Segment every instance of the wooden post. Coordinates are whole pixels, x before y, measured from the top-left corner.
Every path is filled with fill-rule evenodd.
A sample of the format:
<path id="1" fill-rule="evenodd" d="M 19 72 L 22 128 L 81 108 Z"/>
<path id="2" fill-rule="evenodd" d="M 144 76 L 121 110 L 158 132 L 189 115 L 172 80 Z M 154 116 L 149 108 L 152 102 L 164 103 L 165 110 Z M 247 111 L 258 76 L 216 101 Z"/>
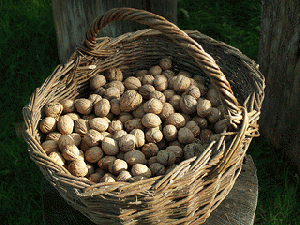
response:
<path id="1" fill-rule="evenodd" d="M 259 48 L 259 63 L 261 72 L 266 76 L 266 83 L 265 98 L 261 112 L 261 117 L 260 121 L 262 134 L 275 146 L 284 150 L 292 161 L 297 165 L 300 173 L 300 119 L 300 30 L 300 2 L 292 0 L 264 0 L 262 6 L 261 33 Z"/>
<path id="2" fill-rule="evenodd" d="M 110 9 L 120 7 L 128 7 L 146 10 L 164 17 L 171 22 L 176 23 L 177 13 L 177 0 L 166 0 L 162 1 L 158 0 L 143 0 L 139 1 L 131 0 L 114 1 L 104 0 L 91 0 L 87 1 L 79 0 L 52 0 L 52 7 L 57 37 L 59 55 L 61 63 L 65 63 L 74 52 L 77 46 L 78 46 L 82 43 L 85 33 L 94 19 L 104 14 Z M 142 29 L 149 28 L 132 21 L 117 21 L 110 24 L 101 31 L 100 31 L 99 36 L 117 37 L 118 36 L 125 33 Z"/>

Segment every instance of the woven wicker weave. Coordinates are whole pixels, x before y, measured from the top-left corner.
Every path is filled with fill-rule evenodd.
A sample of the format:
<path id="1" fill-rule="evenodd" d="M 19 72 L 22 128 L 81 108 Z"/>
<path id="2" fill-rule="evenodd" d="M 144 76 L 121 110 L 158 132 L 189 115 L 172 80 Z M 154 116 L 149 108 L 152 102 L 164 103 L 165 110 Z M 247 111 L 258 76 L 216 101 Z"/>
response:
<path id="1" fill-rule="evenodd" d="M 107 14 L 98 18 L 87 32 L 83 43 L 65 65 L 59 65 L 52 74 L 45 81 L 43 85 L 32 94 L 29 104 L 22 108 L 26 127 L 24 138 L 28 144 L 31 159 L 37 164 L 44 175 L 54 186 L 65 200 L 95 223 L 100 224 L 197 224 L 203 223 L 228 194 L 240 172 L 243 159 L 253 137 L 258 136 L 258 121 L 261 107 L 264 96 L 264 79 L 255 63 L 244 55 L 237 49 L 206 36 L 197 31 L 183 31 L 173 24 L 161 17 L 148 12 L 129 8 L 111 9 Z M 222 103 L 227 108 L 227 119 L 235 131 L 221 134 L 221 138 L 216 142 L 212 142 L 202 155 L 184 161 L 165 176 L 160 176 L 132 183 L 121 182 L 107 183 L 93 183 L 85 178 L 74 177 L 63 167 L 58 165 L 45 154 L 41 146 L 44 137 L 39 130 L 39 121 L 44 118 L 44 106 L 48 103 L 62 100 L 66 98 L 73 99 L 87 96 L 89 92 L 89 79 L 96 74 L 100 73 L 111 67 L 119 67 L 125 76 L 132 76 L 136 70 L 150 67 L 166 56 L 171 57 L 175 68 L 179 70 L 183 68 L 193 74 L 199 74 L 209 78 L 211 83 L 218 90 Z M 132 20 L 142 24 L 146 24 L 152 28 L 124 34 L 116 38 L 96 38 L 97 33 L 109 23 L 115 20 Z M 224 138 L 229 135 L 233 138 Z"/>

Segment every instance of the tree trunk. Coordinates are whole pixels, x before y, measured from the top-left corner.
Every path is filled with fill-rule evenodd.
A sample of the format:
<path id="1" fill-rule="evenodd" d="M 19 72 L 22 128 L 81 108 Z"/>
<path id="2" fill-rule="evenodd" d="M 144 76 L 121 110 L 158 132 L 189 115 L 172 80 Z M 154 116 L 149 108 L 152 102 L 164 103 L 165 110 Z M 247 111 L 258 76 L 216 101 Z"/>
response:
<path id="1" fill-rule="evenodd" d="M 61 63 L 66 62 L 78 46 L 82 43 L 85 33 L 88 29 L 94 19 L 104 14 L 110 9 L 120 7 L 128 7 L 146 10 L 164 17 L 171 22 L 176 23 L 177 13 L 177 0 L 166 0 L 162 1 L 156 0 L 143 0 L 139 1 L 131 0 L 114 1 L 104 0 L 91 0 L 87 1 L 81 0 L 52 0 L 52 7 L 55 25 L 57 36 L 59 55 Z M 140 29 L 149 28 L 132 21 L 117 21 L 110 24 L 101 31 L 99 32 L 99 36 L 117 37 L 122 34 Z"/>
<path id="2" fill-rule="evenodd" d="M 265 99 L 263 104 L 260 124 L 262 133 L 276 147 L 284 149 L 289 158 L 295 163 L 300 171 L 300 125 L 299 121 L 300 117 L 300 12 L 300 1 L 288 0 L 264 0 L 262 6 L 261 30 L 261 34 L 259 46 L 259 63 L 261 72 L 265 75 L 266 79 Z"/>

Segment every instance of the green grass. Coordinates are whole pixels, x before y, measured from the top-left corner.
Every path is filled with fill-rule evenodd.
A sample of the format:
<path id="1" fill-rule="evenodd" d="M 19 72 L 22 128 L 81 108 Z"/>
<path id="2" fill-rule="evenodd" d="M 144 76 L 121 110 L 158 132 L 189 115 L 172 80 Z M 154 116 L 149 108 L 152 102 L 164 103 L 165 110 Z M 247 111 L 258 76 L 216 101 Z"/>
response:
<path id="1" fill-rule="evenodd" d="M 22 122 L 22 107 L 28 103 L 31 93 L 42 84 L 45 78 L 50 75 L 59 62 L 54 25 L 50 0 L 32 0 L 24 1 L 0 0 L 0 67 L 2 88 L 0 90 L 1 101 L 0 166 L 0 224 L 42 224 L 42 207 L 40 184 L 42 175 L 37 166 L 30 160 L 26 144 L 21 138 L 16 136 L 14 129 L 16 123 Z M 194 1 L 178 0 L 178 24 L 180 28 L 185 29 L 197 30 L 216 39 L 239 48 L 243 53 L 255 60 L 257 60 L 258 48 L 261 1 L 257 0 L 252 1 L 240 0 L 223 1 L 219 0 L 214 1 L 202 0 Z M 256 224 L 299 224 L 300 212 L 299 178 L 296 171 L 279 151 L 273 148 L 261 138 L 255 138 L 248 151 L 253 157 L 256 165 L 259 184 L 259 196 L 256 214 Z"/>

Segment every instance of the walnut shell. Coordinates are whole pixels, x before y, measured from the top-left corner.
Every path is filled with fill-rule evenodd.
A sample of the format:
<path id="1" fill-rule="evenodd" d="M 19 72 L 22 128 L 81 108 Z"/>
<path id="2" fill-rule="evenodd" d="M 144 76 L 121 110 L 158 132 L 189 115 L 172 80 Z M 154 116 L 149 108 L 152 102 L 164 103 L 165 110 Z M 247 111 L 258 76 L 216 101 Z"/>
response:
<path id="1" fill-rule="evenodd" d="M 187 77 L 183 75 L 178 75 L 170 79 L 170 82 L 169 82 L 171 89 L 175 90 L 178 93 L 183 93 L 190 85 L 190 79 Z"/>
<path id="2" fill-rule="evenodd" d="M 142 123 L 145 127 L 150 128 L 159 127 L 157 126 L 161 125 L 161 119 L 156 114 L 152 113 L 149 113 L 145 114 L 141 120 Z"/>
<path id="3" fill-rule="evenodd" d="M 188 121 L 185 126 L 187 128 L 190 130 L 191 130 L 195 137 L 199 135 L 200 133 L 200 128 L 194 120 L 190 120 L 192 121 Z"/>
<path id="4" fill-rule="evenodd" d="M 110 109 L 113 114 L 116 115 L 120 115 L 121 111 L 120 106 L 120 99 L 114 98 L 116 99 L 113 99 L 110 101 L 111 109 Z"/>
<path id="5" fill-rule="evenodd" d="M 83 177 L 87 175 L 88 173 L 88 168 L 86 164 L 83 160 L 76 160 L 72 162 L 71 162 L 68 167 L 68 169 L 72 175 L 79 177 Z"/>
<path id="6" fill-rule="evenodd" d="M 135 143 L 137 148 L 139 148 L 143 146 L 144 146 L 145 142 L 145 136 L 144 132 L 140 129 L 135 129 L 133 130 L 129 133 L 135 136 Z"/>
<path id="7" fill-rule="evenodd" d="M 80 150 L 74 145 L 67 145 L 61 150 L 63 158 L 69 161 L 73 161 L 77 159 L 83 159 L 83 155 L 82 157 Z"/>
<path id="8" fill-rule="evenodd" d="M 180 162 L 181 157 L 182 159 L 183 153 L 183 149 L 179 146 L 170 146 L 165 149 L 167 151 L 171 151 L 175 153 L 176 161 L 176 162 Z"/>
<path id="9" fill-rule="evenodd" d="M 194 120 L 200 128 L 201 129 L 206 129 L 208 127 L 208 123 L 207 119 L 197 116 L 193 118 L 193 122 Z"/>
<path id="10" fill-rule="evenodd" d="M 170 99 L 175 95 L 176 95 L 176 92 L 175 91 L 171 89 L 168 89 L 163 92 L 163 93 L 165 97 L 165 99 L 168 103 Z"/>
<path id="11" fill-rule="evenodd" d="M 145 137 L 146 135 L 146 140 L 151 143 L 156 143 L 160 142 L 163 138 L 163 134 L 159 129 L 155 128 L 151 128 L 146 132 Z"/>
<path id="12" fill-rule="evenodd" d="M 124 126 L 126 131 L 130 133 L 131 131 L 135 129 L 139 129 L 144 130 L 144 127 L 141 121 L 141 119 L 131 119 L 133 120 L 129 120 L 125 122 Z"/>
<path id="13" fill-rule="evenodd" d="M 171 114 L 175 113 L 175 109 L 174 108 L 171 104 L 166 102 L 166 103 L 163 104 L 163 107 L 159 115 L 159 116 L 161 119 L 162 120 L 166 120 Z"/>
<path id="14" fill-rule="evenodd" d="M 135 76 L 138 77 L 140 77 L 144 75 L 149 74 L 148 70 L 144 69 L 140 70 L 139 70 L 135 72 Z"/>
<path id="15" fill-rule="evenodd" d="M 175 113 L 171 114 L 166 120 L 165 123 L 166 125 L 171 124 L 173 125 L 178 129 L 185 126 L 186 122 L 184 117 L 179 113 Z"/>
<path id="16" fill-rule="evenodd" d="M 106 71 L 105 76 L 106 80 L 110 81 L 108 82 L 115 81 L 122 81 L 123 79 L 123 75 L 120 69 L 118 68 L 110 68 Z"/>
<path id="17" fill-rule="evenodd" d="M 130 172 L 126 170 L 122 170 L 122 172 L 121 170 L 116 180 L 119 181 L 125 182 L 129 181 L 130 178 L 132 178 L 132 176 Z"/>
<path id="18" fill-rule="evenodd" d="M 123 129 L 123 125 L 121 121 L 119 120 L 114 120 L 109 124 L 108 131 L 108 132 L 112 134 L 112 135 L 116 133 L 115 132 Z"/>
<path id="19" fill-rule="evenodd" d="M 168 80 L 168 86 L 170 83 L 169 82 L 171 78 L 175 76 L 174 72 L 170 70 L 167 70 L 163 71 L 162 75 L 166 76 Z"/>
<path id="20" fill-rule="evenodd" d="M 132 76 L 129 77 L 124 80 L 124 86 L 125 86 L 127 90 L 138 90 L 142 85 L 141 81 L 136 77 Z"/>
<path id="21" fill-rule="evenodd" d="M 177 139 L 178 131 L 176 127 L 177 126 L 171 125 L 173 124 L 170 124 L 166 125 L 163 129 L 163 134 L 165 139 L 170 142 L 175 140 Z"/>
<path id="22" fill-rule="evenodd" d="M 89 121 L 87 120 L 81 119 L 77 119 L 79 120 L 74 121 L 74 128 L 75 132 L 81 135 L 82 136 L 83 136 L 87 133 L 90 128 L 89 125 Z"/>
<path id="23" fill-rule="evenodd" d="M 219 134 L 227 131 L 228 127 L 229 127 L 229 123 L 227 119 L 222 119 L 224 120 L 220 120 L 214 124 L 214 129 L 215 133 Z"/>
<path id="24" fill-rule="evenodd" d="M 65 160 L 62 156 L 58 151 L 54 151 L 50 153 L 49 156 L 52 160 L 56 162 L 57 164 L 62 166 L 65 165 Z"/>
<path id="25" fill-rule="evenodd" d="M 49 103 L 45 105 L 45 113 L 46 117 L 50 117 L 57 118 L 59 117 L 63 110 L 63 106 L 60 103 L 56 102 L 52 102 L 54 103 Z"/>
<path id="26" fill-rule="evenodd" d="M 188 144 L 183 148 L 184 158 L 184 159 L 188 159 L 193 157 L 195 156 L 199 157 L 204 151 L 205 149 L 201 144 L 195 143 L 190 143 L 192 144 Z"/>
<path id="27" fill-rule="evenodd" d="M 210 100 L 212 106 L 215 107 L 219 106 L 221 103 L 219 95 L 217 90 L 215 89 L 209 89 L 207 93 L 206 92 L 206 97 L 209 101 Z"/>
<path id="28" fill-rule="evenodd" d="M 122 96 L 121 95 L 120 102 L 120 107 L 121 111 L 128 112 L 135 110 L 142 102 L 143 101 L 142 97 L 139 93 L 134 90 L 126 90 Z"/>
<path id="29" fill-rule="evenodd" d="M 199 97 L 200 99 L 201 93 L 198 87 L 194 85 L 192 85 L 188 87 L 184 93 L 184 95 L 190 95 L 196 99 L 196 101 Z"/>
<path id="30" fill-rule="evenodd" d="M 102 99 L 96 103 L 94 107 L 94 111 L 96 116 L 103 117 L 105 117 L 110 111 L 110 104 L 109 100 L 105 99 Z"/>
<path id="31" fill-rule="evenodd" d="M 91 174 L 88 178 L 89 180 L 95 183 L 99 183 L 100 181 L 104 175 L 103 173 L 103 175 L 100 173 L 96 173 L 98 172 Z"/>
<path id="32" fill-rule="evenodd" d="M 152 97 L 149 101 L 145 102 L 145 104 L 143 106 L 144 112 L 148 113 L 152 113 L 157 114 L 161 113 L 161 112 L 163 108 L 163 104 L 160 100 L 153 98 Z"/>
<path id="33" fill-rule="evenodd" d="M 83 137 L 83 139 L 87 145 L 91 147 L 99 145 L 100 143 L 104 138 L 104 137 L 99 131 L 92 129 L 90 129 Z"/>
<path id="34" fill-rule="evenodd" d="M 198 116 L 202 117 L 206 117 L 211 113 L 212 107 L 211 102 L 208 100 L 203 98 L 199 98 L 198 101 L 197 108 L 197 112 Z"/>
<path id="35" fill-rule="evenodd" d="M 64 99 L 60 101 L 60 103 L 63 107 L 63 109 L 62 113 L 66 114 L 67 113 L 75 112 L 75 101 L 70 99 Z"/>
<path id="36" fill-rule="evenodd" d="M 176 156 L 174 152 L 172 151 L 160 150 L 157 155 L 157 159 L 158 163 L 159 163 L 166 166 L 168 165 L 172 165 L 174 164 L 176 160 Z"/>
<path id="37" fill-rule="evenodd" d="M 160 75 L 162 72 L 162 68 L 159 66 L 158 65 L 150 67 L 149 72 L 150 75 Z"/>
<path id="38" fill-rule="evenodd" d="M 116 131 L 113 137 L 113 139 L 115 139 L 116 141 L 120 141 L 119 140 L 123 135 L 127 134 L 127 132 L 123 130 L 118 130 L 120 131 Z"/>
<path id="39" fill-rule="evenodd" d="M 119 119 L 124 125 L 125 123 L 125 122 L 129 120 L 133 120 L 134 118 L 131 113 L 126 113 L 122 112 L 119 117 Z"/>
<path id="40" fill-rule="evenodd" d="M 178 139 L 181 144 L 188 144 L 194 142 L 194 138 L 195 139 L 194 135 L 191 130 L 185 127 L 181 128 L 180 128 L 178 132 Z"/>
<path id="41" fill-rule="evenodd" d="M 86 115 L 91 113 L 93 108 L 92 102 L 88 99 L 84 98 L 79 98 L 81 99 L 76 99 L 75 102 L 75 107 L 77 111 L 78 112 L 82 114 Z"/>
<path id="42" fill-rule="evenodd" d="M 151 172 L 150 167 L 149 169 L 146 165 L 140 164 L 135 164 L 132 166 L 131 173 L 133 177 L 140 176 L 142 176 L 148 178 L 152 177 L 151 176 Z"/>
<path id="43" fill-rule="evenodd" d="M 109 137 L 105 137 L 102 142 L 101 147 L 102 145 L 102 150 L 108 155 L 115 155 L 119 152 L 119 148 L 118 141 L 114 140 L 114 139 Z"/>
<path id="44" fill-rule="evenodd" d="M 170 98 L 169 102 L 177 112 L 178 111 L 182 108 L 180 108 L 180 104 L 181 96 L 179 95 L 174 95 Z"/>
<path id="45" fill-rule="evenodd" d="M 131 165 L 131 166 L 135 164 L 146 164 L 147 161 L 146 160 L 145 156 L 141 151 L 137 150 L 132 150 L 127 152 L 126 152 L 124 156 L 124 160 L 129 164 L 127 165 Z"/>
<path id="46" fill-rule="evenodd" d="M 94 76 L 90 78 L 90 89 L 92 90 L 96 90 L 105 85 L 106 84 L 106 80 L 104 75 L 94 75 Z"/>
<path id="47" fill-rule="evenodd" d="M 61 133 L 57 132 L 51 132 L 50 134 L 49 132 L 46 136 L 45 140 L 53 140 L 58 142 L 59 139 L 61 135 Z"/>
<path id="48" fill-rule="evenodd" d="M 171 59 L 167 58 L 164 58 L 160 60 L 159 63 L 159 64 L 163 71 L 164 70 L 170 70 L 172 67 L 172 63 Z"/>
<path id="49" fill-rule="evenodd" d="M 131 134 L 126 134 L 121 137 L 120 138 L 118 142 L 120 150 L 121 151 L 126 152 L 130 151 L 134 149 L 136 144 L 135 136 Z"/>
<path id="50" fill-rule="evenodd" d="M 108 170 L 109 164 L 113 163 L 117 158 L 114 156 L 107 155 L 105 156 L 98 161 L 98 163 L 97 163 L 100 168 L 104 170 Z"/>
<path id="51" fill-rule="evenodd" d="M 116 180 L 116 176 L 110 173 L 106 173 L 101 179 L 100 182 L 108 183 L 113 182 L 117 181 Z"/>
<path id="52" fill-rule="evenodd" d="M 146 113 L 144 110 L 144 103 L 143 103 L 133 111 L 132 112 L 133 117 L 135 118 L 139 118 L 141 119 Z"/>
<path id="53" fill-rule="evenodd" d="M 58 151 L 59 149 L 58 142 L 53 140 L 47 140 L 41 144 L 42 147 L 47 155 L 54 151 Z"/>
<path id="54" fill-rule="evenodd" d="M 103 150 L 99 147 L 97 146 L 93 146 L 95 147 L 92 147 L 85 152 L 85 160 L 89 163 L 95 163 L 99 161 L 104 155 L 104 154 Z"/>
<path id="55" fill-rule="evenodd" d="M 210 138 L 213 134 L 211 130 L 209 129 L 205 129 L 201 131 L 200 135 L 200 139 L 203 144 L 208 143 L 210 143 Z"/>
<path id="56" fill-rule="evenodd" d="M 115 175 L 119 175 L 121 171 L 126 171 L 128 168 L 128 163 L 127 165 L 126 161 L 120 159 L 116 159 L 113 163 L 109 164 L 109 166 L 108 167 L 110 172 Z"/>
<path id="57" fill-rule="evenodd" d="M 107 120 L 106 119 L 97 117 L 98 118 L 95 118 L 91 120 L 89 120 L 89 125 L 90 129 L 93 129 L 99 131 L 99 132 L 103 132 L 107 130 L 109 126 L 109 124 Z"/>
<path id="58" fill-rule="evenodd" d="M 153 75 L 146 74 L 146 75 L 141 76 L 141 82 L 143 85 L 150 84 L 148 85 L 153 85 L 153 83 L 155 79 Z"/>
<path id="59" fill-rule="evenodd" d="M 102 96 L 98 94 L 91 94 L 88 99 L 89 101 L 90 99 L 90 103 L 91 102 L 93 106 L 99 101 L 102 99 Z"/>
<path id="60" fill-rule="evenodd" d="M 207 120 L 211 123 L 216 123 L 221 117 L 221 113 L 219 109 L 214 107 L 213 106 L 210 114 L 210 115 L 207 116 Z"/>
<path id="61" fill-rule="evenodd" d="M 74 127 L 74 122 L 69 116 L 65 115 L 61 116 L 60 116 L 57 123 L 57 128 L 60 132 L 62 134 L 69 134 L 73 133 Z"/>
<path id="62" fill-rule="evenodd" d="M 115 87 L 119 89 L 120 93 L 121 96 L 124 92 L 125 91 L 125 87 L 121 81 L 112 81 L 105 86 L 106 88 L 106 89 L 111 87 Z"/>
<path id="63" fill-rule="evenodd" d="M 114 87 L 110 87 L 109 89 L 108 87 L 104 93 L 104 97 L 109 100 L 111 100 L 117 98 L 117 99 L 120 98 L 120 90 L 118 88 Z"/>
<path id="64" fill-rule="evenodd" d="M 57 124 L 57 120 L 55 118 L 51 117 L 45 117 L 40 123 L 39 127 L 41 131 L 42 132 L 47 134 L 52 132 L 56 130 Z"/>
<path id="65" fill-rule="evenodd" d="M 164 102 L 165 104 L 166 100 L 164 93 L 163 93 L 160 91 L 154 90 L 156 91 L 152 91 L 149 96 L 150 99 L 153 98 L 160 100 L 163 104 Z"/>
<path id="66" fill-rule="evenodd" d="M 139 91 L 139 93 L 142 97 L 142 98 L 147 100 L 148 99 L 150 98 L 150 93 L 156 90 L 155 89 L 152 85 L 151 85 L 148 84 L 144 85 L 140 87 L 138 93 Z"/>
<path id="67" fill-rule="evenodd" d="M 157 154 L 159 150 L 158 146 L 154 143 L 149 143 L 145 144 L 142 148 L 142 151 L 147 159 L 157 155 Z"/>
<path id="68" fill-rule="evenodd" d="M 156 76 L 154 81 L 153 84 L 156 90 L 161 91 L 163 91 L 167 89 L 168 85 L 168 81 L 166 77 L 167 76 L 161 75 L 157 75 L 159 76 Z"/>
<path id="69" fill-rule="evenodd" d="M 159 163 L 154 163 L 150 165 L 150 168 L 152 176 L 157 176 L 164 175 L 166 171 L 165 168 L 165 166 Z"/>
<path id="70" fill-rule="evenodd" d="M 182 112 L 188 114 L 194 114 L 192 113 L 196 112 L 197 102 L 195 98 L 193 96 L 189 95 L 183 95 L 180 100 L 180 107 Z"/>

